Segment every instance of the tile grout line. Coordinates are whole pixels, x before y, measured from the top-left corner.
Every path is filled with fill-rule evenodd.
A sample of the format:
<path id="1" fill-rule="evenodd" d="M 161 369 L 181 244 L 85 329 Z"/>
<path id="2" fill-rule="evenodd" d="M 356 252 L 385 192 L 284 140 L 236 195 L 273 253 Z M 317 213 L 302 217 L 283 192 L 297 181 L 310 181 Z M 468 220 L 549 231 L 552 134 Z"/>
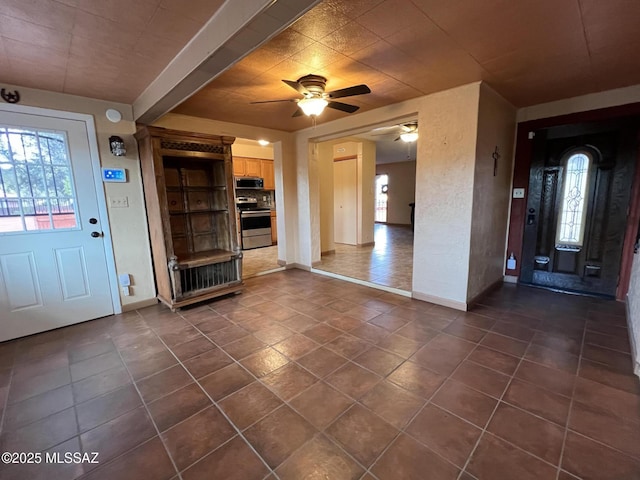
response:
<path id="1" fill-rule="evenodd" d="M 566 419 L 565 428 L 558 464 L 556 476 L 556 480 L 559 480 L 560 475 L 562 468 L 562 463 L 563 463 L 567 437 L 569 432 L 569 428 L 577 386 L 582 361 L 587 330 L 587 324 L 585 320 L 585 325 L 583 331 L 579 357 L 578 358 L 578 363 L 575 375 L 574 383 Z"/>
<path id="2" fill-rule="evenodd" d="M 490 424 L 506 393 L 511 385 L 516 373 L 525 359 L 527 352 L 532 344 L 530 340 L 527 347 L 523 353 L 518 364 L 511 375 L 499 399 L 481 431 L 481 433 L 467 457 L 466 461 L 457 478 L 460 480 L 463 474 L 466 470 L 481 441 L 485 436 L 487 429 Z"/>

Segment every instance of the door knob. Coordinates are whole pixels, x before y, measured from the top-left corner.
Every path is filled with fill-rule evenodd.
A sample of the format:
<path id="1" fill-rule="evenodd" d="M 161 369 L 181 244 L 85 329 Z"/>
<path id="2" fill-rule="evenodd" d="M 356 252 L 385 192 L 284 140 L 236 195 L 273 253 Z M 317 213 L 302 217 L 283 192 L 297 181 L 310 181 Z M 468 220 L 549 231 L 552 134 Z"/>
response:
<path id="1" fill-rule="evenodd" d="M 98 222 L 99 221 L 95 218 L 90 218 L 89 221 L 90 224 L 97 224 Z"/>
<path id="2" fill-rule="evenodd" d="M 94 231 L 92 232 L 91 233 L 91 237 L 96 238 L 103 236 L 103 232 L 100 232 Z"/>

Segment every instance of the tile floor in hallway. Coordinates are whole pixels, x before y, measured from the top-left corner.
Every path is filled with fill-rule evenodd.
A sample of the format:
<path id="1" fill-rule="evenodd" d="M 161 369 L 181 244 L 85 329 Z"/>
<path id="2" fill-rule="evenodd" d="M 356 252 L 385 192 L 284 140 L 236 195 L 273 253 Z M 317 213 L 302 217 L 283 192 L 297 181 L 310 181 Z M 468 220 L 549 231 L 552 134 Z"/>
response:
<path id="1" fill-rule="evenodd" d="M 376 223 L 374 233 L 375 245 L 362 247 L 342 244 L 335 244 L 335 253 L 323 255 L 320 264 L 314 266 L 314 268 L 373 283 L 408 291 L 412 291 L 413 239 L 413 232 L 409 226 L 399 226 Z"/>
<path id="2" fill-rule="evenodd" d="M 161 306 L 101 319 L 0 345 L 0 391 L 3 401 L 1 450 L 12 452 L 99 452 L 99 464 L 12 465 L 0 467 L 0 479 L 185 479 L 298 480 L 303 478 L 404 480 L 415 479 L 619 480 L 640 478 L 640 387 L 632 373 L 623 304 L 508 285 L 494 292 L 471 312 L 464 313 L 296 269 L 247 280 L 245 293 L 174 313 Z"/>

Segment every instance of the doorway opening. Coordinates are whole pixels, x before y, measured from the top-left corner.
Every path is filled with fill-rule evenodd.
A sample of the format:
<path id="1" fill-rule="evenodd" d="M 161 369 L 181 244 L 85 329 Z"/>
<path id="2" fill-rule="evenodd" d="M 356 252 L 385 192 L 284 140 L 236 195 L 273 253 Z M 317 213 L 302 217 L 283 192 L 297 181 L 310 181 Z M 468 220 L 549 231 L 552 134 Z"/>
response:
<path id="1" fill-rule="evenodd" d="M 376 175 L 375 184 L 375 223 L 387 223 L 388 186 L 388 175 L 384 174 Z"/>
<path id="2" fill-rule="evenodd" d="M 416 144 L 395 141 L 404 130 L 403 125 L 399 124 L 376 128 L 357 135 L 316 143 L 311 152 L 317 159 L 320 190 L 320 235 L 321 257 L 320 262 L 314 264 L 313 271 L 409 296 L 412 289 L 413 245 L 413 232 L 411 226 L 410 204 L 415 201 Z"/>

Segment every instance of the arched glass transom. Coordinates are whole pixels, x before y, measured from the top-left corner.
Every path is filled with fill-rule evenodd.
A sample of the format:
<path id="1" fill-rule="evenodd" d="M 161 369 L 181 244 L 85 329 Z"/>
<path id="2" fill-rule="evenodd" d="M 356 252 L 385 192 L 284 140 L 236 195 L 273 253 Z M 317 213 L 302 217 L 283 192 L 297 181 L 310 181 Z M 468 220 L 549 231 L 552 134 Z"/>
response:
<path id="1" fill-rule="evenodd" d="M 591 160 L 590 156 L 584 153 L 573 153 L 566 161 L 562 196 L 556 233 L 556 245 L 581 247 L 583 243 L 587 205 L 587 190 L 589 171 Z"/>

